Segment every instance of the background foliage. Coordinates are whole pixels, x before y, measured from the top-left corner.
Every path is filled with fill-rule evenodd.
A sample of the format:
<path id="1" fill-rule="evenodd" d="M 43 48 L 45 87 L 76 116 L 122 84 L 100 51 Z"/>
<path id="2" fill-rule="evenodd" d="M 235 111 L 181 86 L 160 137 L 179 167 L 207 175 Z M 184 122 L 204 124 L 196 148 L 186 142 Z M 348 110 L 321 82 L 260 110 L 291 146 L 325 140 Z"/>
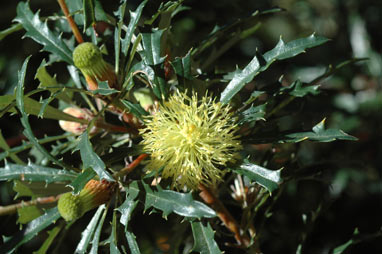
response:
<path id="1" fill-rule="evenodd" d="M 308 142 L 290 143 L 300 140 L 300 136 L 282 136 L 285 143 L 271 144 L 273 136 L 269 136 L 269 142 L 246 147 L 257 157 L 258 163 L 272 169 L 287 168 L 285 172 L 281 171 L 282 178 L 288 180 L 293 177 L 273 199 L 271 211 L 259 211 L 267 216 L 255 217 L 255 226 L 261 226 L 260 248 L 265 253 L 340 253 L 345 243 L 346 253 L 381 253 L 382 200 L 381 171 L 382 165 L 381 124 L 382 78 L 382 29 L 382 7 L 378 0 L 356 1 L 308 1 L 286 0 L 262 1 L 239 1 L 185 1 L 185 5 L 191 8 L 175 16 L 172 24 L 174 56 L 185 56 L 188 50 L 204 40 L 216 25 L 221 27 L 247 17 L 255 10 L 267 10 L 275 6 L 282 7 L 287 11 L 261 17 L 261 25 L 255 33 L 238 41 L 215 61 L 205 62 L 206 68 L 219 73 L 236 71 L 232 63 L 237 64 L 239 69 L 244 69 L 256 53 L 256 49 L 263 54 L 273 49 L 281 37 L 286 42 L 307 37 L 313 33 L 331 39 L 328 43 L 312 49 L 289 60 L 274 62 L 268 70 L 261 73 L 243 89 L 262 88 L 269 84 L 276 84 L 282 74 L 286 93 L 293 92 L 296 97 L 301 93 L 310 93 L 301 100 L 296 99 L 289 104 L 285 111 L 294 113 L 277 115 L 277 129 L 282 130 L 310 130 L 325 118 L 325 130 L 340 129 L 358 138 L 357 142 L 344 140 L 327 143 Z M 47 52 L 38 53 L 42 47 L 29 38 L 19 40 L 24 32 L 20 31 L 9 35 L 0 41 L 0 95 L 12 94 L 18 82 L 17 73 L 26 57 L 32 54 L 28 68 L 36 71 L 43 59 L 50 61 Z M 159 213 L 148 216 L 137 213 L 129 224 L 136 236 L 142 253 L 161 253 L 156 242 L 163 235 L 174 234 L 169 229 L 169 224 L 176 225 L 180 219 L 171 213 L 166 222 Z M 84 229 L 92 227 L 101 239 L 106 238 L 97 227 L 97 222 L 105 220 L 115 222 L 111 215 L 104 213 L 105 207 L 101 207 L 96 211 L 89 213 L 73 226 L 69 234 L 64 237 L 65 244 L 60 245 L 60 253 L 74 252 Z M 10 147 L 20 146 L 24 127 L 17 115 L 7 114 L 0 119 L 1 132 Z M 30 115 L 29 122 L 36 137 L 64 135 L 56 120 L 40 119 Z M 328 78 L 317 80 L 321 93 L 316 94 L 314 89 L 301 91 L 298 80 L 304 83 L 315 83 L 315 78 L 344 62 L 355 57 L 359 58 L 368 57 L 367 61 L 352 63 L 341 68 Z M 0 31 L 9 28 L 16 13 L 17 2 L 3 2 L 1 4 Z M 59 8 L 56 2 L 41 0 L 29 2 L 33 12 L 41 8 L 40 17 L 45 17 L 58 12 Z M 1 235 L 15 235 L 19 228 L 17 214 L 1 218 Z M 39 248 L 46 237 L 59 233 L 50 227 L 48 233 L 40 234 L 20 248 L 20 252 L 28 253 Z M 14 204 L 14 188 L 12 182 L 0 182 L 0 205 Z M 63 85 L 71 81 L 64 63 L 56 63 L 48 67 L 49 73 L 58 73 L 57 82 Z M 26 72 L 24 93 L 31 91 L 39 85 L 32 72 Z M 148 18 L 155 14 L 160 1 L 149 1 L 143 11 L 141 16 Z M 213 234 L 209 224 L 206 228 L 197 222 L 192 222 L 192 231 Z M 120 211 L 131 209 L 137 204 L 131 191 Z M 215 228 L 220 249 L 228 236 L 221 228 Z M 33 164 L 41 164 L 46 158 L 32 147 Z M 108 14 L 118 9 L 118 0 L 102 5 Z M 262 118 L 261 107 L 246 113 L 251 117 Z M 309 136 L 314 141 L 316 133 L 323 129 L 319 126 L 301 137 Z M 251 178 L 251 167 L 244 166 L 237 170 Z M 52 221 L 58 218 L 53 207 L 45 216 Z M 128 8 L 135 11 L 140 1 L 128 1 Z M 235 206 L 228 204 L 234 215 L 240 217 L 241 210 Z M 178 232 L 183 232 L 191 238 L 191 228 L 180 227 Z M 261 129 L 258 125 L 265 141 L 269 130 Z M 199 242 L 193 250 L 199 251 L 205 243 Z M 227 247 L 227 253 L 245 253 Z M 19 157 L 25 161 L 30 155 L 22 152 Z M 216 45 L 226 45 L 224 36 Z M 81 159 L 81 154 L 75 153 L 71 159 Z M 71 58 L 66 58 L 64 48 L 62 59 L 70 62 Z M 70 173 L 58 177 L 75 178 Z M 220 47 L 211 48 L 218 56 Z M 62 186 L 57 186 L 58 193 L 65 191 Z M 319 135 L 319 141 L 326 141 L 323 135 Z M 26 110 L 32 106 L 25 100 Z M 127 242 L 135 237 L 127 234 Z M 43 171 L 49 173 L 49 168 L 39 168 Z M 17 166 L 11 166 L 13 171 L 17 171 Z M 294 154 L 294 159 L 289 159 L 290 154 Z M 221 92 L 222 88 L 212 87 Z M 146 228 L 153 229 L 149 233 Z M 61 29 L 66 29 L 63 23 Z"/>

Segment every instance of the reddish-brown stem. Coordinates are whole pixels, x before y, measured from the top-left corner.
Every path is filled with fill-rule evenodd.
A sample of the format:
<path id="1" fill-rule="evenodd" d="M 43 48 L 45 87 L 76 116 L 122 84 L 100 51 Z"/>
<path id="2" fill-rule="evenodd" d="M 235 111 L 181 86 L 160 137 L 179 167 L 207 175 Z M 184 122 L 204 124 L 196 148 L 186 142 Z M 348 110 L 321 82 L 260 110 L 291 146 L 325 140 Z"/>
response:
<path id="1" fill-rule="evenodd" d="M 118 126 L 110 124 L 103 122 L 97 122 L 96 121 L 95 126 L 103 129 L 110 132 L 118 132 L 134 134 L 134 135 L 138 134 L 138 131 L 135 129 L 131 128 L 127 128 L 123 126 Z"/>
<path id="2" fill-rule="evenodd" d="M 27 201 L 23 201 L 19 203 L 6 206 L 0 206 L 0 216 L 6 215 L 13 214 L 17 212 L 17 209 L 28 206 L 31 206 L 41 204 L 46 204 L 55 202 L 58 200 L 59 196 L 51 196 L 49 197 L 44 197 L 36 198 L 35 200 Z"/>
<path id="3" fill-rule="evenodd" d="M 66 4 L 65 0 L 58 0 L 58 2 L 69 24 L 76 39 L 79 44 L 84 42 L 84 41 L 80 32 L 77 26 L 69 12 L 68 8 Z"/>
<path id="4" fill-rule="evenodd" d="M 212 192 L 209 188 L 202 184 L 198 185 L 201 191 L 199 195 L 203 199 L 205 203 L 209 205 L 214 209 L 217 214 L 219 218 L 229 230 L 233 233 L 235 238 L 240 245 L 244 247 L 248 247 L 250 243 L 250 239 L 245 235 L 241 235 L 239 226 L 237 222 L 234 218 L 229 212 L 224 205 Z"/>
<path id="5" fill-rule="evenodd" d="M 129 174 L 133 169 L 139 165 L 141 161 L 143 161 L 147 156 L 148 158 L 148 154 L 141 154 L 132 162 L 127 166 L 118 172 L 113 175 L 116 178 Z"/>

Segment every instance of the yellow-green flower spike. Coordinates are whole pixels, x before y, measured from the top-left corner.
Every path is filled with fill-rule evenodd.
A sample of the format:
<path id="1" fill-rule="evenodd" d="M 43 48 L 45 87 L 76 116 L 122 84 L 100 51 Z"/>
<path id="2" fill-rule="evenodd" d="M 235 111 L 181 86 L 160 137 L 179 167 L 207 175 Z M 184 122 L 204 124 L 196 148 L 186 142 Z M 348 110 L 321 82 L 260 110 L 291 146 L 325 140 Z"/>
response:
<path id="1" fill-rule="evenodd" d="M 67 221 L 72 221 L 77 219 L 83 216 L 87 212 L 105 203 L 109 200 L 114 192 L 115 186 L 115 182 L 109 182 L 105 180 L 100 181 L 94 180 L 90 180 L 81 191 L 78 195 L 74 195 L 70 192 L 62 194 L 58 202 L 58 208 L 59 212 L 63 218 Z"/>
<path id="2" fill-rule="evenodd" d="M 146 119 L 146 128 L 139 131 L 143 138 L 142 144 L 145 151 L 150 154 L 150 160 L 147 168 L 149 172 L 163 168 L 162 178 L 173 178 L 173 187 L 180 188 L 186 186 L 190 189 L 197 189 L 200 183 L 208 186 L 214 186 L 220 182 L 225 172 L 224 167 L 230 162 L 234 162 L 238 155 L 238 151 L 243 149 L 237 133 L 239 129 L 237 121 L 232 112 L 230 106 L 225 106 L 206 95 L 199 100 L 195 91 L 190 98 L 186 94 L 178 93 L 169 98 L 169 102 L 164 102 L 154 114 Z"/>
<path id="3" fill-rule="evenodd" d="M 88 42 L 85 42 L 78 45 L 73 52 L 73 60 L 76 67 L 80 69 L 84 76 L 88 79 L 97 79 L 101 81 L 108 81 L 110 87 L 114 87 L 116 84 L 117 78 L 112 66 L 103 60 L 102 54 L 98 47 L 92 43 Z"/>

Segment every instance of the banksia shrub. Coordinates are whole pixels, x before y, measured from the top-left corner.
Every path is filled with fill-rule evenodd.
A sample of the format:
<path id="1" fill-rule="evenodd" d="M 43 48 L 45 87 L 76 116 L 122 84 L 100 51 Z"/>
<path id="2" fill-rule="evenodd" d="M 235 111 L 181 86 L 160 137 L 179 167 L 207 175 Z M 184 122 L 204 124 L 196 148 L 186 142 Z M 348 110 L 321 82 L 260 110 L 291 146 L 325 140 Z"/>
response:
<path id="1" fill-rule="evenodd" d="M 18 214 L 22 230 L 12 229 L 0 239 L 0 253 L 201 253 L 260 254 L 275 246 L 290 246 L 288 250 L 274 253 L 304 253 L 311 229 L 327 206 L 317 203 L 308 208 L 300 200 L 316 201 L 309 188 L 320 184 L 320 197 L 340 197 L 343 179 L 340 174 L 333 190 L 325 186 L 329 181 L 321 179 L 331 153 L 342 155 L 338 148 L 325 144 L 326 152 L 318 153 L 319 142 L 335 142 L 340 139 L 344 145 L 358 139 L 341 130 L 329 115 L 322 112 L 323 98 L 338 88 L 322 93 L 322 87 L 329 90 L 330 82 L 321 87 L 322 82 L 360 59 L 354 59 L 322 69 L 323 60 L 316 60 L 311 48 L 321 46 L 328 52 L 334 49 L 323 45 L 329 40 L 315 32 L 287 41 L 292 35 L 271 37 L 280 30 L 267 27 L 282 9 L 278 8 L 253 12 L 224 26 L 201 27 L 200 13 L 186 6 L 194 1 L 115 1 L 116 6 L 106 1 L 79 1 L 57 0 L 63 13 L 51 14 L 46 10 L 43 18 L 29 7 L 36 1 L 18 1 L 16 25 L 0 33 L 0 40 L 10 33 L 23 29 L 26 36 L 39 43 L 44 54 L 37 53 L 25 60 L 8 93 L 0 96 L 0 117 L 13 120 L 17 117 L 17 143 L 0 133 L 0 202 L 0 215 Z M 12 193 L 23 199 L 12 205 Z M 301 191 L 298 187 L 307 181 L 308 191 Z M 11 225 L 7 221 L 17 216 L 10 216 L 0 221 Z M 329 243 L 322 248 L 326 250 L 336 247 Z M 5 65 L 0 55 L 0 73 Z M 249 6 L 259 1 L 244 1 Z M 360 102 L 352 92 L 355 105 Z M 35 66 L 39 55 L 42 63 Z M 332 161 L 342 161 L 341 156 Z"/>

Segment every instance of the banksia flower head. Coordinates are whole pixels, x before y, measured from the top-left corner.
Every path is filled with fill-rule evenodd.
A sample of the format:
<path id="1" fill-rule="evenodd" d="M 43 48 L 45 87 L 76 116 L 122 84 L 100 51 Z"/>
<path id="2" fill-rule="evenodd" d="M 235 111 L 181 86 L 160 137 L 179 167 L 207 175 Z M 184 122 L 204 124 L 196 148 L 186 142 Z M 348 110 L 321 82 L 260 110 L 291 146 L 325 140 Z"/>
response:
<path id="1" fill-rule="evenodd" d="M 230 162 L 234 162 L 238 155 L 238 151 L 242 149 L 241 143 L 237 134 L 238 128 L 237 120 L 230 111 L 230 106 L 225 106 L 206 95 L 199 101 L 196 92 L 192 94 L 191 98 L 184 94 L 178 92 L 169 98 L 168 102 L 164 102 L 155 113 L 147 118 L 146 127 L 140 131 L 142 135 L 143 139 L 142 143 L 146 152 L 151 155 L 150 160 L 147 167 L 150 172 L 163 168 L 161 176 L 164 178 L 172 177 L 173 181 L 173 187 L 180 188 L 186 186 L 190 189 L 197 189 L 199 184 L 203 184 L 207 186 L 214 186 L 221 180 L 226 170 L 220 169 Z"/>
<path id="2" fill-rule="evenodd" d="M 115 182 L 109 182 L 105 180 L 98 181 L 96 180 L 90 180 L 81 191 L 78 195 L 74 195 L 70 192 L 65 193 L 60 196 L 58 203 L 58 208 L 59 212 L 63 218 L 67 221 L 72 221 L 77 219 L 83 216 L 86 212 L 91 210 L 109 201 L 114 191 L 116 185 Z"/>
<path id="3" fill-rule="evenodd" d="M 117 77 L 111 65 L 104 61 L 102 54 L 98 47 L 92 43 L 88 42 L 85 42 L 78 45 L 75 49 L 73 53 L 73 60 L 76 67 L 79 68 L 85 77 L 88 84 L 90 90 L 94 90 L 98 88 L 96 80 L 97 79 L 100 81 L 108 81 L 109 86 L 115 88 L 117 84 Z"/>
<path id="4" fill-rule="evenodd" d="M 78 122 L 67 121 L 61 120 L 59 122 L 60 127 L 64 130 L 72 133 L 78 135 L 82 134 L 86 129 L 87 128 L 87 124 L 83 124 Z M 68 107 L 63 110 L 63 112 L 73 116 L 77 118 L 88 120 L 90 121 L 93 117 L 91 112 L 87 109 L 83 109 L 72 107 Z M 95 131 L 95 129 L 91 131 Z"/>

